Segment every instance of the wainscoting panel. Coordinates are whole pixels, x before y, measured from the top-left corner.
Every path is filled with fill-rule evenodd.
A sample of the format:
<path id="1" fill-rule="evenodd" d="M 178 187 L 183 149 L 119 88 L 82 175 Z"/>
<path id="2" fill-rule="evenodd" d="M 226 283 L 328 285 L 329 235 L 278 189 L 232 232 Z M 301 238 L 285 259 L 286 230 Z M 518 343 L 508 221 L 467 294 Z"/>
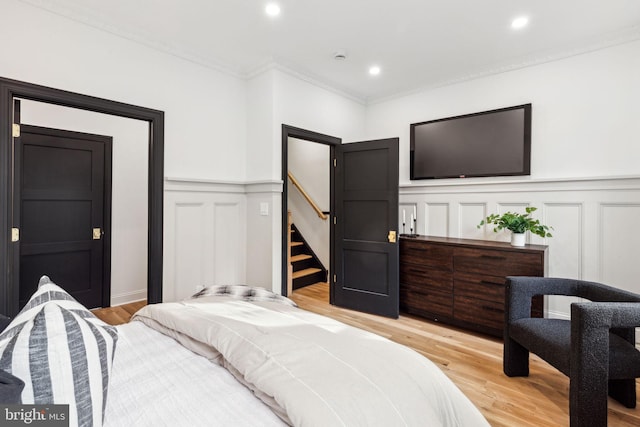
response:
<path id="1" fill-rule="evenodd" d="M 458 224 L 458 232 L 456 233 L 458 237 L 472 239 L 482 239 L 484 235 L 483 229 L 477 227 L 482 219 L 484 219 L 487 215 L 487 203 L 460 203 L 458 209 L 459 211 L 458 220 L 452 223 Z"/>
<path id="2" fill-rule="evenodd" d="M 583 234 L 583 207 L 581 203 L 547 203 L 544 207 L 544 217 L 540 218 L 543 224 L 551 224 L 554 229 L 549 231 L 554 237 L 547 239 L 545 243 L 549 246 L 549 252 L 555 255 L 549 259 L 549 271 L 553 271 L 555 276 L 576 278 L 583 276 L 582 270 L 583 248 L 582 236 Z"/>
<path id="3" fill-rule="evenodd" d="M 245 283 L 246 255 L 246 205 L 245 184 L 179 180 L 165 180 L 165 230 L 163 292 L 163 300 L 168 302 L 187 298 L 203 287 L 218 284 L 236 284 Z"/>
<path id="4" fill-rule="evenodd" d="M 243 229 L 244 224 L 240 224 L 240 208 L 239 203 L 218 203 L 214 203 L 213 233 L 214 237 L 212 242 L 213 246 L 213 260 L 212 265 L 215 267 L 211 273 L 216 284 L 239 284 L 238 279 L 243 276 L 243 271 L 244 265 L 240 261 L 244 258 L 239 256 L 240 251 L 244 249 L 243 242 L 239 240 L 239 236 L 244 236 Z"/>
<path id="5" fill-rule="evenodd" d="M 640 177 L 598 178 L 545 180 L 510 180 L 492 181 L 444 180 L 440 182 L 400 185 L 400 210 L 417 204 L 419 210 L 417 228 L 420 234 L 488 240 L 509 241 L 509 232 L 494 233 L 491 226 L 476 229 L 476 225 L 489 214 L 510 211 L 523 211 L 527 205 L 539 208 L 533 215 L 547 225 L 554 226 L 552 239 L 529 235 L 527 243 L 549 245 L 548 276 L 569 277 L 599 282 L 640 293 L 640 263 L 637 256 L 637 245 L 640 240 L 640 228 L 631 225 L 640 217 Z M 568 318 L 571 299 L 554 298 L 547 298 L 546 315 Z"/>
<path id="6" fill-rule="evenodd" d="M 607 283 L 617 287 L 632 290 L 633 285 L 638 286 L 640 275 L 640 261 L 638 245 L 640 241 L 640 229 L 636 224 L 640 218 L 640 204 L 628 203 L 603 203 L 600 207 L 601 214 L 600 218 L 601 222 L 600 230 L 601 234 L 600 266 L 602 279 Z M 635 284 L 629 282 L 629 278 L 635 278 Z"/>
<path id="7" fill-rule="evenodd" d="M 187 284 L 193 284 L 190 291 L 194 291 L 195 285 L 200 285 L 204 284 L 206 273 L 205 274 L 206 266 L 204 261 L 205 247 L 205 237 L 206 233 L 203 233 L 203 227 L 206 222 L 206 208 L 204 203 L 178 203 L 174 204 L 175 216 L 174 229 L 176 230 L 175 239 L 175 253 L 176 257 L 174 282 L 187 288 Z M 184 297 L 186 292 L 177 297 Z"/>
<path id="8" fill-rule="evenodd" d="M 425 211 L 424 220 L 424 234 L 443 237 L 448 235 L 449 225 L 449 203 L 425 203 L 424 206 Z"/>

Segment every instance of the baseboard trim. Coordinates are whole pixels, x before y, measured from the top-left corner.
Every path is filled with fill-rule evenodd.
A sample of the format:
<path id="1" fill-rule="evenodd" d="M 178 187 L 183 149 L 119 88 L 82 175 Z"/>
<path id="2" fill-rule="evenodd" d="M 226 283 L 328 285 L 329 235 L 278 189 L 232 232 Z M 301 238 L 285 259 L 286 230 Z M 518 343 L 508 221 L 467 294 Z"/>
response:
<path id="1" fill-rule="evenodd" d="M 111 300 L 111 306 L 117 306 L 131 303 L 147 299 L 147 289 L 142 289 L 138 290 L 115 295 L 112 295 Z"/>

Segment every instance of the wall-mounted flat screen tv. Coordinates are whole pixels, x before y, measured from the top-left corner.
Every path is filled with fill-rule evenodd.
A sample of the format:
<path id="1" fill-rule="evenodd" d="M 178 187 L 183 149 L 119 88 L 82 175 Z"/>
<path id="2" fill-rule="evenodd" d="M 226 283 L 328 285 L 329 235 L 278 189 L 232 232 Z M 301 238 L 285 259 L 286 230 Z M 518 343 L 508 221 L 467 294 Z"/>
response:
<path id="1" fill-rule="evenodd" d="M 531 103 L 512 107 L 410 124 L 410 180 L 424 179 L 530 175 L 531 129 Z"/>

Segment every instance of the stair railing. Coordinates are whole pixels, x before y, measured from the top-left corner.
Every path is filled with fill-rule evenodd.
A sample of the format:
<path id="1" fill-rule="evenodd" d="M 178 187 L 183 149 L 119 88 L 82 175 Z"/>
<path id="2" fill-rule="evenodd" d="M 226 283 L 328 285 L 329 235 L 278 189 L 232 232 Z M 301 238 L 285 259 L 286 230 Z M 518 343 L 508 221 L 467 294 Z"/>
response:
<path id="1" fill-rule="evenodd" d="M 287 227 L 287 296 L 291 298 L 293 290 L 292 282 L 293 268 L 291 260 L 291 232 L 292 216 L 291 211 L 288 211 L 287 216 L 288 216 Z"/>
<path id="2" fill-rule="evenodd" d="M 308 194 L 302 187 L 298 180 L 294 177 L 290 171 L 288 171 L 288 177 L 301 194 L 314 210 L 317 214 L 320 219 L 325 220 L 329 217 L 318 207 L 318 206 Z"/>

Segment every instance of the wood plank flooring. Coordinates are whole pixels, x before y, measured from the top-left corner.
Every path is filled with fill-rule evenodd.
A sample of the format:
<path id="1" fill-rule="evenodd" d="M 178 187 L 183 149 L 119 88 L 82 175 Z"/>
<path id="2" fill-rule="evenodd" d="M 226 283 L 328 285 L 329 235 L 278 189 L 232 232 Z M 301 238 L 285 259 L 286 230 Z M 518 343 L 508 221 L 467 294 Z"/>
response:
<path id="1" fill-rule="evenodd" d="M 117 306 L 92 310 L 92 313 L 105 322 L 111 325 L 127 324 L 134 313 L 147 304 L 146 299 L 128 304 Z"/>
<path id="2" fill-rule="evenodd" d="M 401 315 L 399 319 L 390 319 L 339 308 L 329 304 L 329 287 L 325 282 L 302 288 L 293 292 L 292 299 L 302 308 L 378 334 L 412 348 L 433 361 L 463 392 L 480 410 L 493 427 L 513 427 L 568 426 L 568 378 L 534 355 L 530 356 L 530 377 L 516 378 L 506 377 L 502 371 L 502 342 L 494 338 L 472 333 L 407 315 Z M 640 409 L 628 409 L 609 398 L 609 426 L 616 427 L 640 426 Z M 126 322 L 129 318 L 144 302 L 129 305 L 98 310 L 94 313 L 107 322 L 117 324 Z"/>

